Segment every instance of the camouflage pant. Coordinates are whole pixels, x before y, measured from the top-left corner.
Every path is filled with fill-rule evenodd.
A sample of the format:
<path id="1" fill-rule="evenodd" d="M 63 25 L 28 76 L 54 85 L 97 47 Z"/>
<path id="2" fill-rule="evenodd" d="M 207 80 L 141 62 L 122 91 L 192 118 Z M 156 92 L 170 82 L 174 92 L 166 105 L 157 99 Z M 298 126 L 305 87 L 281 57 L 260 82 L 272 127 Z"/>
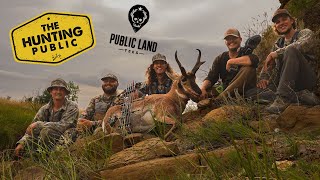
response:
<path id="1" fill-rule="evenodd" d="M 63 132 L 56 127 L 53 126 L 45 127 L 41 124 L 38 124 L 33 130 L 33 135 L 28 138 L 26 142 L 27 144 L 26 148 L 33 151 L 41 149 L 47 150 L 51 150 L 57 144 L 61 145 L 63 144 L 67 144 L 67 145 L 71 144 L 70 141 L 74 142 L 73 141 L 72 136 L 73 138 L 74 134 L 72 130 L 75 128 L 71 128 Z"/>
<path id="2" fill-rule="evenodd" d="M 50 150 L 53 148 L 57 141 L 60 137 L 62 133 L 61 132 L 51 128 L 44 128 L 40 129 L 38 128 L 34 128 L 32 136 L 30 136 L 26 139 L 26 143 L 25 150 L 30 151 L 37 151 L 41 149 L 44 150 Z"/>

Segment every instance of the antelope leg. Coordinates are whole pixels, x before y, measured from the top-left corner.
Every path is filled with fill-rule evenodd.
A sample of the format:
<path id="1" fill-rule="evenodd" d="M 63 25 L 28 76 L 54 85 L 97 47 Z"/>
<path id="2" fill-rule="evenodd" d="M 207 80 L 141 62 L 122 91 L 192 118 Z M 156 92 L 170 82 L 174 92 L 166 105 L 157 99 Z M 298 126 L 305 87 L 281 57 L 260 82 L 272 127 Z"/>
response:
<path id="1" fill-rule="evenodd" d="M 169 138 L 171 134 L 172 135 L 173 130 L 177 129 L 176 128 L 176 121 L 173 119 L 167 116 L 163 117 L 163 119 L 165 121 L 163 121 L 165 124 L 172 125 L 172 126 L 169 131 L 165 134 L 164 138 L 167 142 L 168 140 L 168 136 Z"/>

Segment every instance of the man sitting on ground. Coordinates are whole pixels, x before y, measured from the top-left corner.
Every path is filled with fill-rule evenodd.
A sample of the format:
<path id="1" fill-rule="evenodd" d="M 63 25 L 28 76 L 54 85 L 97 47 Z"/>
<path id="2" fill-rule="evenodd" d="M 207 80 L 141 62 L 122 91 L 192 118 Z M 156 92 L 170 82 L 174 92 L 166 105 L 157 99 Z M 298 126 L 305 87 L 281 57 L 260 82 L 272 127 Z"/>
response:
<path id="1" fill-rule="evenodd" d="M 319 102 L 318 98 L 312 93 L 313 88 L 315 88 L 317 79 L 314 67 L 315 59 L 311 52 L 307 47 L 308 43 L 310 43 L 313 32 L 309 29 L 297 30 L 295 20 L 286 9 L 278 9 L 273 15 L 272 20 L 274 23 L 274 28 L 277 34 L 282 35 L 276 42 L 271 53 L 267 57 L 264 64 L 261 75 L 261 79 L 256 86 L 261 89 L 268 88 L 271 84 L 275 84 L 276 88 L 276 98 L 274 101 L 266 110 L 271 113 L 280 113 L 291 103 L 299 102 L 312 105 L 318 104 Z"/>
<path id="2" fill-rule="evenodd" d="M 52 81 L 51 86 L 46 89 L 51 94 L 52 98 L 49 103 L 41 107 L 35 116 L 32 122 L 28 127 L 26 131 L 24 136 L 18 141 L 15 150 L 15 155 L 19 158 L 21 154 L 21 150 L 34 150 L 40 147 L 50 149 L 53 147 L 64 133 L 67 130 L 76 126 L 76 123 L 79 113 L 78 105 L 73 102 L 66 99 L 66 97 L 70 92 L 65 81 L 59 78 Z"/>
<path id="3" fill-rule="evenodd" d="M 229 95 L 234 96 L 236 89 L 241 95 L 247 91 L 245 90 L 252 88 L 256 86 L 256 69 L 259 63 L 259 59 L 256 55 L 252 54 L 241 56 L 239 57 L 240 52 L 240 47 L 242 39 L 238 30 L 232 28 L 227 30 L 224 34 L 225 43 L 229 51 L 224 52 L 215 58 L 212 67 L 204 81 L 201 88 L 202 93 L 200 98 L 205 99 L 198 103 L 198 107 L 202 108 L 212 104 L 212 102 L 205 98 L 213 97 L 212 101 L 215 103 L 220 102 Z M 215 93 L 215 89 L 210 90 L 215 83 L 219 80 L 220 77 L 222 79 L 223 87 L 221 94 Z"/>

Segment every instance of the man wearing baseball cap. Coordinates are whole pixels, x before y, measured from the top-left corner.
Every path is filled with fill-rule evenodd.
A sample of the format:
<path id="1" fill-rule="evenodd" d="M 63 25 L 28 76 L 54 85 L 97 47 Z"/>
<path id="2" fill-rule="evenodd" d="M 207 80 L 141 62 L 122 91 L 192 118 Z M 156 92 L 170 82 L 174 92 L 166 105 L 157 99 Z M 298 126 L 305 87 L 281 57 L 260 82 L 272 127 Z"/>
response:
<path id="1" fill-rule="evenodd" d="M 118 78 L 113 74 L 108 73 L 101 78 L 102 84 L 102 89 L 104 93 L 93 98 L 91 100 L 85 111 L 81 113 L 79 120 L 78 118 L 77 130 L 83 132 L 89 132 L 86 130 L 92 131 L 98 127 L 101 126 L 102 121 L 108 109 L 112 106 L 120 103 L 120 101 L 119 96 L 118 98 L 119 92 L 117 91 L 118 83 Z"/>
<path id="2" fill-rule="evenodd" d="M 212 102 L 219 102 L 229 94 L 232 96 L 234 95 L 234 91 L 237 90 L 241 95 L 247 91 L 245 90 L 255 87 L 256 83 L 256 69 L 259 63 L 259 59 L 256 55 L 252 54 L 240 56 L 240 47 L 242 40 L 241 36 L 238 30 L 234 28 L 230 28 L 225 31 L 224 36 L 225 44 L 229 51 L 224 52 L 215 58 L 212 67 L 204 81 L 201 87 L 202 92 L 201 97 L 202 101 L 198 102 L 198 107 L 201 108 L 206 107 L 212 104 Z M 218 93 L 212 86 L 216 84 L 220 78 L 222 82 L 222 88 L 220 88 L 222 92 Z M 208 97 L 213 99 L 207 99 Z"/>
<path id="3" fill-rule="evenodd" d="M 266 59 L 261 74 L 260 80 L 257 84 L 257 87 L 261 89 L 266 89 L 269 85 L 274 83 L 276 86 L 276 98 L 274 101 L 266 110 L 271 113 L 280 113 L 291 103 L 299 102 L 311 105 L 319 104 L 318 98 L 312 93 L 312 89 L 316 86 L 316 72 L 312 66 L 317 67 L 312 63 L 316 63 L 315 59 L 308 46 L 312 39 L 313 32 L 309 29 L 297 30 L 296 21 L 286 9 L 277 9 L 272 17 L 272 21 L 274 24 L 274 29 L 277 34 L 281 36 L 276 42 L 271 52 Z M 275 74 L 275 76 L 270 76 L 271 74 Z"/>
<path id="4" fill-rule="evenodd" d="M 51 148 L 53 147 L 63 133 L 67 130 L 76 126 L 77 119 L 79 115 L 79 110 L 77 104 L 73 102 L 66 99 L 66 95 L 70 93 L 66 82 L 62 79 L 58 78 L 58 79 L 53 80 L 47 90 L 51 95 L 52 98 L 49 103 L 41 107 L 35 116 L 32 122 L 28 127 L 26 131 L 24 136 L 18 141 L 15 150 L 15 155 L 19 157 L 22 149 L 27 149 L 34 150 L 34 147 Z"/>

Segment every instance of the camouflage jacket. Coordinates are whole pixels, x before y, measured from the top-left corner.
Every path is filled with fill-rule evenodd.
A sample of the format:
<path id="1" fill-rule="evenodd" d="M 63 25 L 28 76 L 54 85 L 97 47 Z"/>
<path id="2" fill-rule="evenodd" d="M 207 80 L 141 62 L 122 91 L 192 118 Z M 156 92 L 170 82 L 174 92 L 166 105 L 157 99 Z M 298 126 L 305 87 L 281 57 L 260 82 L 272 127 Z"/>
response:
<path id="1" fill-rule="evenodd" d="M 32 123 L 37 122 L 37 127 L 33 130 L 34 136 L 37 136 L 43 128 L 48 128 L 53 129 L 60 132 L 61 134 L 65 131 L 70 128 L 76 127 L 77 121 L 79 114 L 79 112 L 78 105 L 72 101 L 66 100 L 63 106 L 55 112 L 53 110 L 53 101 L 51 101 L 47 104 L 41 107 L 35 116 L 32 122 Z M 27 140 L 31 138 L 28 134 L 26 134 L 16 143 L 21 144 L 19 143 L 24 144 L 26 140 Z"/>
<path id="2" fill-rule="evenodd" d="M 272 52 L 276 52 L 278 56 L 276 60 L 275 59 L 276 65 L 276 67 L 272 69 L 268 69 L 265 73 L 262 69 L 260 76 L 260 79 L 267 79 L 271 80 L 276 84 L 278 84 L 278 80 L 280 75 L 281 68 L 281 64 L 280 61 L 282 60 L 285 50 L 289 47 L 293 47 L 297 48 L 301 52 L 311 65 L 311 67 L 317 67 L 315 63 L 316 63 L 314 53 L 312 47 L 313 42 L 312 41 L 313 32 L 309 29 L 302 29 L 304 30 L 297 31 L 290 41 L 285 41 L 285 37 L 280 37 L 275 43 L 272 49 Z M 316 69 L 313 70 L 316 72 Z"/>
<path id="3" fill-rule="evenodd" d="M 101 120 L 104 118 L 105 114 L 110 107 L 116 105 L 120 103 L 120 99 L 118 95 L 120 93 L 116 92 L 115 94 L 108 97 L 104 94 L 97 96 L 91 99 L 91 100 L 85 111 L 81 113 L 80 118 L 89 119 L 87 120 L 96 121 Z"/>
<path id="4" fill-rule="evenodd" d="M 166 78 L 165 83 L 160 85 L 158 82 L 159 81 L 153 82 L 149 85 L 145 84 L 141 89 L 139 89 L 140 92 L 145 95 L 158 94 L 165 94 L 169 92 L 171 88 L 173 82 L 168 76 L 167 79 Z"/>

